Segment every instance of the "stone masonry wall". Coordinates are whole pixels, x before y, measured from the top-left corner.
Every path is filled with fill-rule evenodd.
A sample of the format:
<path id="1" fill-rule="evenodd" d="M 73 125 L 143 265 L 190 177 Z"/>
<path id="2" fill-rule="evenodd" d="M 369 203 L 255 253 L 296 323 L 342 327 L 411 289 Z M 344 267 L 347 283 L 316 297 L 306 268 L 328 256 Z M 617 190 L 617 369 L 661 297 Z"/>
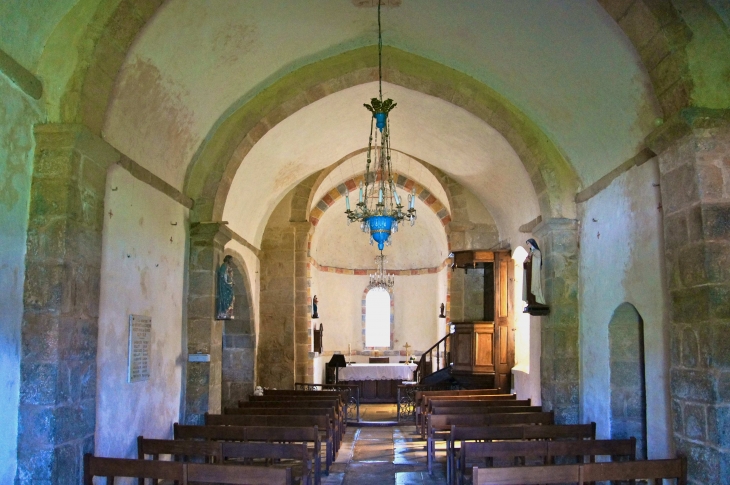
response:
<path id="1" fill-rule="evenodd" d="M 19 415 L 17 484 L 82 484 L 82 454 L 94 451 L 96 403 L 96 367 L 102 234 L 106 174 L 109 165 L 120 158 L 116 151 L 81 125 L 36 125 L 36 144 L 28 230 L 22 335 L 21 378 Z"/>
<path id="2" fill-rule="evenodd" d="M 191 226 L 190 237 L 189 280 L 187 326 L 187 354 L 201 353 L 210 355 L 210 362 L 188 362 L 186 368 L 185 405 L 185 423 L 190 424 L 203 424 L 204 412 L 219 413 L 221 409 L 222 383 L 222 366 L 223 322 L 215 319 L 216 271 L 223 262 L 223 248 L 230 239 L 223 229 L 221 223 L 196 223 Z"/>
<path id="3" fill-rule="evenodd" d="M 579 266 L 577 221 L 567 219 L 550 219 L 537 226 L 533 233 L 541 249 L 543 260 L 543 270 L 544 293 L 547 303 L 550 307 L 550 314 L 542 318 L 541 381 L 542 392 L 542 404 L 546 410 L 554 410 L 556 424 L 574 424 L 579 422 L 579 322 L 578 300 Z"/>
<path id="4" fill-rule="evenodd" d="M 726 112 L 711 112 L 685 112 L 662 129 L 655 139 L 654 151 L 659 154 L 668 286 L 670 293 L 671 396 L 674 441 L 677 451 L 687 456 L 690 484 L 730 484 L 730 115 Z"/>

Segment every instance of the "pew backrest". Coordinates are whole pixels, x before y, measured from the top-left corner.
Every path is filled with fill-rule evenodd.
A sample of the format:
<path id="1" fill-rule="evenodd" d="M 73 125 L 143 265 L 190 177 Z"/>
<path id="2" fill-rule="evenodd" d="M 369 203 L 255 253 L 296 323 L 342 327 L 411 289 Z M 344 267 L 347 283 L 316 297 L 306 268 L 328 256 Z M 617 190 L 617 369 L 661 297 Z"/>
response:
<path id="1" fill-rule="evenodd" d="M 245 441 L 245 426 L 228 426 L 218 425 L 214 426 L 206 425 L 181 425 L 178 423 L 174 423 L 173 428 L 173 436 L 175 440 L 204 440 L 227 441 Z"/>
<path id="2" fill-rule="evenodd" d="M 106 477 L 109 485 L 113 484 L 115 477 L 146 478 L 158 480 L 174 480 L 181 484 L 186 485 L 186 476 L 185 463 L 162 461 L 142 460 L 96 457 L 87 452 L 84 456 L 84 485 L 93 485 L 93 477 Z"/>
<path id="3" fill-rule="evenodd" d="M 622 440 L 548 441 L 506 441 L 484 442 L 465 442 L 461 448 L 462 463 L 466 460 L 488 458 L 542 457 L 546 465 L 552 463 L 555 457 L 575 457 L 579 459 L 579 463 L 585 463 L 586 456 L 590 462 L 594 461 L 596 456 L 624 456 L 631 460 L 635 460 L 636 440 L 633 438 Z"/>
<path id="4" fill-rule="evenodd" d="M 192 457 L 201 457 L 205 459 L 207 463 L 222 463 L 222 459 L 220 443 L 215 441 L 185 440 L 181 439 L 175 440 L 149 439 L 139 436 L 137 440 L 138 459 L 146 459 L 147 454 L 152 456 L 154 460 L 159 459 L 159 455 L 172 455 L 176 461 L 187 461 Z"/>
<path id="5" fill-rule="evenodd" d="M 494 426 L 507 425 L 530 424 L 543 424 L 550 425 L 554 424 L 554 411 L 548 412 L 522 413 L 506 413 L 462 415 L 456 414 L 430 415 L 427 423 L 429 436 L 435 431 L 439 431 L 450 430 L 452 425 L 471 426 Z"/>
<path id="6" fill-rule="evenodd" d="M 528 466 L 520 467 L 488 468 L 473 467 L 473 485 L 523 485 L 565 483 L 575 483 L 581 485 L 592 482 L 616 480 L 659 479 L 675 479 L 678 485 L 686 485 L 687 481 L 686 475 L 687 471 L 686 460 L 683 456 L 675 459 L 663 460 L 647 460 L 604 463 L 594 463 L 571 465 Z"/>
<path id="7" fill-rule="evenodd" d="M 542 412 L 542 406 L 517 406 L 489 407 L 460 406 L 458 407 L 432 407 L 430 415 L 449 414 L 486 414 L 509 413 Z"/>
<path id="8" fill-rule="evenodd" d="M 451 425 L 451 441 L 482 440 L 513 440 L 536 439 L 595 439 L 596 424 L 593 422 L 588 424 L 568 425 L 546 425 L 536 426 L 532 425 L 514 426 L 475 426 Z"/>
<path id="9" fill-rule="evenodd" d="M 169 480 L 174 481 L 181 485 L 187 485 L 188 481 L 200 483 L 215 483 L 221 485 L 268 485 L 275 484 L 288 485 L 292 484 L 292 477 L 291 468 L 268 468 L 253 466 L 202 464 L 149 460 L 109 458 L 97 457 L 87 453 L 84 457 L 84 485 L 93 485 L 93 477 L 107 477 L 107 484 L 112 485 L 116 477 L 142 478 Z"/>

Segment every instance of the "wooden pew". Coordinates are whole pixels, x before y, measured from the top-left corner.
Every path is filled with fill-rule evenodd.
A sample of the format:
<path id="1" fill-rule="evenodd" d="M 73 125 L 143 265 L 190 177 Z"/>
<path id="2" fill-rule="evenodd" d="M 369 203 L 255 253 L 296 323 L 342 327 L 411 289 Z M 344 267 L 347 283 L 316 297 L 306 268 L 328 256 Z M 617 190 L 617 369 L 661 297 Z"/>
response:
<path id="1" fill-rule="evenodd" d="M 138 459 L 146 459 L 147 455 L 151 456 L 153 460 L 159 460 L 159 455 L 172 455 L 174 461 L 188 462 L 190 457 L 200 457 L 204 459 L 206 463 L 222 463 L 222 457 L 220 447 L 218 443 L 211 441 L 174 440 L 149 439 L 138 435 L 137 444 Z M 144 485 L 143 481 L 140 480 L 140 485 Z"/>
<path id="2" fill-rule="evenodd" d="M 238 401 L 238 407 L 260 407 L 262 404 L 268 407 L 283 407 L 302 408 L 325 407 L 329 404 L 333 406 L 340 430 L 340 435 L 344 434 L 346 418 L 342 404 L 338 397 L 320 396 L 312 396 L 305 399 L 291 396 L 265 395 L 263 396 L 250 396 L 250 401 Z"/>
<path id="3" fill-rule="evenodd" d="M 274 415 L 217 415 L 205 414 L 205 424 L 215 426 L 234 426 L 238 427 L 261 426 L 288 427 L 308 427 L 317 426 L 323 436 L 326 452 L 326 473 L 329 474 L 329 467 L 336 458 L 337 449 L 334 447 L 336 443 L 334 439 L 334 430 L 330 418 L 326 415 L 303 415 L 299 416 L 289 415 L 282 416 Z"/>
<path id="4" fill-rule="evenodd" d="M 687 471 L 686 458 L 681 457 L 676 459 L 662 460 L 647 460 L 623 462 L 544 466 L 493 468 L 485 468 L 473 467 L 473 485 L 522 485 L 568 483 L 575 483 L 581 485 L 592 482 L 615 480 L 660 479 L 675 479 L 678 485 L 687 485 Z"/>
<path id="5" fill-rule="evenodd" d="M 506 413 L 459 415 L 431 415 L 428 420 L 427 445 L 427 461 L 429 474 L 433 474 L 433 463 L 435 459 L 435 441 L 446 441 L 449 437 L 452 425 L 471 426 L 501 426 L 508 425 L 541 424 L 550 425 L 554 424 L 554 411 L 548 412 L 526 413 Z"/>
<path id="6" fill-rule="evenodd" d="M 320 485 L 319 474 L 315 477 L 313 464 L 314 460 L 314 455 L 313 451 L 309 450 L 306 443 L 279 443 L 257 442 L 220 442 L 221 454 L 226 460 L 235 459 L 259 459 L 274 460 L 285 459 L 301 461 L 302 465 L 302 485 L 312 485 L 314 480 L 314 485 Z"/>
<path id="7" fill-rule="evenodd" d="M 589 462 L 595 462 L 595 456 L 607 456 L 612 459 L 616 456 L 626 456 L 630 461 L 635 461 L 636 445 L 635 438 L 621 440 L 541 441 L 510 441 L 488 442 L 465 442 L 460 450 L 458 479 L 460 484 L 465 484 L 465 476 L 468 468 L 466 464 L 468 460 L 486 459 L 490 462 L 495 459 L 510 459 L 516 463 L 517 459 L 524 459 L 528 457 L 538 457 L 542 459 L 541 465 L 554 464 L 555 457 L 575 457 L 577 463 L 586 463 L 586 456 Z"/>
<path id="8" fill-rule="evenodd" d="M 447 477 L 450 483 L 454 483 L 459 466 L 456 443 L 460 444 L 458 449 L 464 446 L 465 442 L 471 440 L 489 441 L 498 440 L 594 440 L 596 433 L 596 422 L 587 424 L 565 425 L 544 425 L 536 426 L 532 425 L 514 426 L 462 426 L 452 425 L 447 442 Z"/>
<path id="9" fill-rule="evenodd" d="M 455 406 L 453 407 L 433 407 L 428 415 L 451 414 L 484 414 L 497 413 L 542 412 L 542 406 L 491 406 L 487 407 L 477 406 Z"/>
<path id="10" fill-rule="evenodd" d="M 127 459 L 95 457 L 88 452 L 84 457 L 84 485 L 93 485 L 93 477 L 107 477 L 107 485 L 113 485 L 115 477 L 145 478 L 169 480 L 174 481 L 180 485 L 187 485 L 188 481 L 200 483 L 214 483 L 224 485 L 253 485 L 292 484 L 291 468 L 271 468 L 209 464 L 199 464 L 150 460 Z"/>
<path id="11" fill-rule="evenodd" d="M 321 473 L 321 436 L 317 426 L 306 427 L 272 426 L 261 426 L 259 422 L 256 426 L 212 425 L 181 425 L 174 422 L 173 435 L 175 440 L 201 440 L 247 442 L 285 442 L 289 443 L 298 442 L 307 443 L 308 448 L 311 444 L 311 451 L 314 461 L 314 471 L 315 483 L 319 485 Z M 329 466 L 325 472 L 329 474 Z"/>
<path id="12" fill-rule="evenodd" d="M 339 444 L 345 431 L 344 426 L 344 415 L 337 411 L 337 407 L 333 402 L 320 400 L 306 401 L 278 401 L 255 402 L 239 402 L 239 409 L 266 407 L 272 409 L 331 409 L 333 413 L 336 425 L 333 430 L 336 434 L 335 439 L 337 443 L 337 450 L 339 450 Z M 223 414 L 239 414 L 233 412 Z"/>
<path id="13" fill-rule="evenodd" d="M 303 485 L 312 485 L 312 479 L 314 452 L 308 450 L 306 442 L 295 444 L 223 442 L 217 441 L 145 439 L 142 435 L 137 438 L 138 448 L 138 458 L 144 460 L 149 455 L 155 460 L 159 460 L 159 455 L 172 455 L 173 461 L 182 462 L 187 462 L 190 457 L 204 457 L 207 463 L 223 464 L 224 458 L 271 459 L 294 459 L 302 462 L 303 470 L 302 475 Z M 144 485 L 144 479 L 140 478 L 139 485 Z"/>
<path id="14" fill-rule="evenodd" d="M 470 401 L 474 400 L 483 401 L 508 401 L 512 402 L 517 400 L 515 394 L 493 394 L 489 395 L 481 394 L 471 395 L 437 396 L 431 396 L 427 394 L 422 397 L 421 404 L 417 408 L 417 421 L 416 425 L 418 430 L 420 423 L 420 429 L 421 437 L 425 438 L 426 418 L 431 400 L 448 401 Z M 532 403 L 523 401 L 523 405 L 529 405 Z"/>
<path id="15" fill-rule="evenodd" d="M 449 396 L 472 395 L 491 395 L 500 394 L 500 389 L 474 389 L 472 390 L 451 390 L 417 391 L 415 395 L 416 423 L 417 428 L 419 428 L 419 415 L 424 397 L 429 396 Z"/>

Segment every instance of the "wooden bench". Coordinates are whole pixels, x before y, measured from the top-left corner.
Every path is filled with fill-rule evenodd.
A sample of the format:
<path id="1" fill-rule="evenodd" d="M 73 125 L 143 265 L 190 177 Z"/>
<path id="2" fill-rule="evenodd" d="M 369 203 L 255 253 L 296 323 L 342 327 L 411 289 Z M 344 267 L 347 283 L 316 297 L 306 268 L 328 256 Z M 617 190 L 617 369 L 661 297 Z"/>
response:
<path id="1" fill-rule="evenodd" d="M 331 409 L 334 415 L 336 426 L 334 430 L 336 433 L 337 448 L 339 451 L 339 444 L 345 431 L 344 422 L 344 415 L 338 411 L 338 407 L 333 401 L 323 400 L 298 400 L 290 400 L 284 401 L 276 400 L 278 401 L 252 402 L 239 402 L 239 409 L 266 407 L 272 409 L 276 408 L 281 409 Z M 236 414 L 232 412 L 226 414 Z"/>
<path id="2" fill-rule="evenodd" d="M 343 416 L 343 433 L 344 433 L 348 419 L 348 410 L 347 408 L 351 393 L 350 389 L 344 390 L 268 390 L 264 389 L 264 396 L 268 395 L 279 396 L 289 396 L 298 399 L 304 398 L 305 400 L 310 397 L 339 397 Z"/>
<path id="3" fill-rule="evenodd" d="M 568 483 L 583 484 L 600 481 L 648 479 L 675 479 L 678 485 L 687 485 L 687 465 L 684 457 L 674 459 L 664 460 L 645 460 L 629 462 L 595 463 L 571 465 L 565 465 L 497 468 L 485 468 L 473 467 L 473 485 L 522 485 Z"/>
<path id="4" fill-rule="evenodd" d="M 154 460 L 159 460 L 159 455 L 171 455 L 174 461 L 188 462 L 191 457 L 203 458 L 206 463 L 221 463 L 223 461 L 219 444 L 213 441 L 148 439 L 138 435 L 137 444 L 138 459 L 145 459 L 149 455 Z M 144 485 L 141 480 L 139 485 Z"/>
<path id="5" fill-rule="evenodd" d="M 176 440 L 202 440 L 243 442 L 306 443 L 314 461 L 314 474 L 315 484 L 319 485 L 321 478 L 321 436 L 317 426 L 305 427 L 250 426 L 218 425 L 182 425 L 175 423 L 173 427 L 173 435 Z M 325 473 L 329 473 L 328 466 Z"/>
<path id="6" fill-rule="evenodd" d="M 435 441 L 448 441 L 452 425 L 471 426 L 502 426 L 506 425 L 543 424 L 550 425 L 554 424 L 554 411 L 548 412 L 522 413 L 499 413 L 489 414 L 455 415 L 446 414 L 440 415 L 431 415 L 428 420 L 427 445 L 427 461 L 429 474 L 433 474 L 433 463 L 435 459 Z"/>
<path id="7" fill-rule="evenodd" d="M 268 468 L 248 466 L 209 464 L 201 464 L 161 461 L 96 457 L 88 453 L 84 457 L 84 485 L 93 485 L 93 477 L 105 477 L 108 485 L 113 485 L 115 477 L 123 477 L 159 480 L 170 480 L 180 485 L 186 485 L 190 482 L 205 483 L 214 483 L 224 485 L 253 485 L 292 484 L 291 468 Z"/>
<path id="8" fill-rule="evenodd" d="M 475 400 L 480 401 L 506 401 L 510 402 L 517 401 L 515 394 L 496 394 L 488 395 L 481 394 L 477 395 L 467 395 L 445 396 L 434 396 L 424 395 L 417 412 L 417 429 L 420 423 L 420 430 L 422 438 L 424 438 L 426 425 L 426 417 L 431 401 L 436 400 L 445 402 L 450 401 L 471 401 Z M 525 400 L 522 405 L 530 405 L 531 403 Z"/>
<path id="9" fill-rule="evenodd" d="M 266 395 L 262 396 L 250 396 L 250 401 L 238 401 L 238 407 L 260 407 L 262 404 L 268 407 L 279 407 L 284 408 L 288 407 L 297 408 L 304 408 L 325 407 L 329 405 L 333 406 L 335 411 L 335 415 L 341 429 L 340 434 L 344 434 L 346 418 L 345 409 L 338 397 L 324 396 L 312 396 L 304 397 L 272 395 Z"/>
<path id="10" fill-rule="evenodd" d="M 307 443 L 281 443 L 259 442 L 220 442 L 221 453 L 225 460 L 237 459 L 252 460 L 256 459 L 273 460 L 279 460 L 284 459 L 300 461 L 302 464 L 302 474 L 301 472 L 302 485 L 319 485 L 320 481 L 320 475 L 318 472 L 315 477 L 313 462 L 315 461 L 313 450 L 308 449 Z"/>
<path id="11" fill-rule="evenodd" d="M 415 395 L 416 423 L 417 430 L 423 431 L 423 424 L 421 420 L 421 416 L 428 399 L 432 397 L 457 397 L 469 395 L 476 396 L 498 395 L 505 396 L 505 394 L 500 394 L 500 390 L 496 389 L 476 389 L 472 390 L 452 390 L 430 391 L 417 391 Z M 516 400 L 516 395 L 513 396 Z"/>
<path id="12" fill-rule="evenodd" d="M 296 427 L 308 427 L 317 426 L 322 436 L 322 440 L 325 444 L 326 454 L 326 472 L 329 473 L 329 467 L 336 458 L 339 442 L 335 440 L 335 436 L 334 427 L 330 419 L 327 415 L 285 415 L 281 416 L 277 415 L 217 415 L 205 414 L 205 424 L 217 426 L 238 426 L 242 427 L 257 426 Z"/>
<path id="13" fill-rule="evenodd" d="M 541 459 L 540 465 L 554 464 L 555 457 L 574 457 L 577 463 L 595 462 L 596 456 L 608 456 L 613 461 L 614 457 L 623 456 L 632 461 L 635 461 L 636 445 L 635 438 L 621 440 L 537 441 L 465 442 L 460 450 L 458 461 L 459 465 L 458 482 L 463 485 L 468 468 L 466 464 L 468 460 L 486 459 L 488 463 L 496 459 L 509 459 L 513 461 L 513 465 L 518 465 L 517 460 L 522 460 L 524 465 L 527 457 L 537 457 Z"/>
<path id="14" fill-rule="evenodd" d="M 154 460 L 159 460 L 160 455 L 172 455 L 173 461 L 182 462 L 187 462 L 190 457 L 200 457 L 205 459 L 207 463 L 223 464 L 224 458 L 245 459 L 294 459 L 302 462 L 302 482 L 306 485 L 312 485 L 314 453 L 308 449 L 305 442 L 296 444 L 292 443 L 281 444 L 275 443 L 252 443 L 188 440 L 175 440 L 145 439 L 142 435 L 137 438 L 138 448 L 138 459 L 145 459 L 149 455 Z M 139 485 L 144 485 L 144 479 L 140 478 Z"/>
<path id="15" fill-rule="evenodd" d="M 464 446 L 465 441 L 474 440 L 487 441 L 502 440 L 594 440 L 596 433 L 596 422 L 587 424 L 565 425 L 544 425 L 536 426 L 532 425 L 512 426 L 462 426 L 452 425 L 449 435 L 446 441 L 447 449 L 447 477 L 450 483 L 455 482 L 456 472 L 459 468 L 457 461 L 457 450 Z M 460 444 L 457 449 L 456 442 Z"/>

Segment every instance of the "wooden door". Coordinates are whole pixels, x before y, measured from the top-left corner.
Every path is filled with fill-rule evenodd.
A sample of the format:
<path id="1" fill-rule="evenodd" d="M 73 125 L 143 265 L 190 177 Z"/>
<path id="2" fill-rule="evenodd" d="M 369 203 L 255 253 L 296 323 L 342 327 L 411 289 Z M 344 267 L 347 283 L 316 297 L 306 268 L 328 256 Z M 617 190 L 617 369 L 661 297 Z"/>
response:
<path id="1" fill-rule="evenodd" d="M 514 334 L 508 322 L 509 311 L 515 311 L 511 307 L 509 299 L 509 283 L 513 278 L 513 265 L 509 253 L 495 253 L 495 325 L 494 329 L 495 337 L 495 365 L 496 369 L 495 384 L 503 393 L 510 393 L 512 381 L 511 370 L 514 366 Z"/>

